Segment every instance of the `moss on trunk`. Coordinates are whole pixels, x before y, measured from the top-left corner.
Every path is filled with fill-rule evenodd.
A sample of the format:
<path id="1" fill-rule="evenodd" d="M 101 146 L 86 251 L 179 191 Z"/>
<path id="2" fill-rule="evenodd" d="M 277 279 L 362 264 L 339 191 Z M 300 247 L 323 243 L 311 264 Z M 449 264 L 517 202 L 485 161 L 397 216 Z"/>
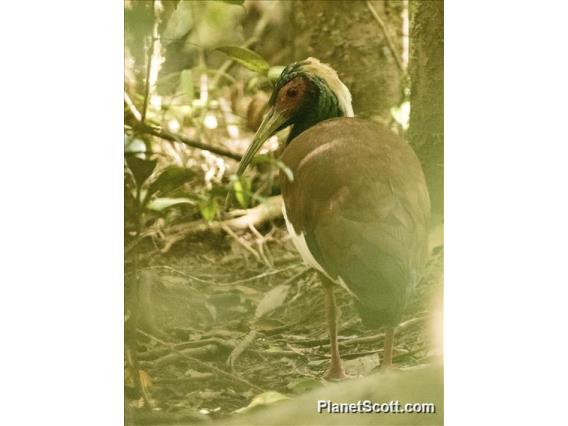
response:
<path id="1" fill-rule="evenodd" d="M 411 90 L 411 112 L 408 136 L 422 163 L 429 188 L 433 212 L 438 213 L 443 213 L 444 190 L 443 184 L 444 180 L 444 121 L 443 117 L 444 109 L 444 59 L 443 55 L 444 39 L 444 5 L 443 0 L 412 1 L 410 13 L 412 18 L 409 73 L 412 81 Z"/>

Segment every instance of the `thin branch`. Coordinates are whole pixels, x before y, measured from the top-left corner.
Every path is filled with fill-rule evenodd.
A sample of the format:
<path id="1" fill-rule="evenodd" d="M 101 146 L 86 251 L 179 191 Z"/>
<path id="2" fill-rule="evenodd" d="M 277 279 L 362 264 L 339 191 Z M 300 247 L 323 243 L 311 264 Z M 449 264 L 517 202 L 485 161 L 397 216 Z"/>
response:
<path id="1" fill-rule="evenodd" d="M 409 57 L 409 41 L 410 43 L 409 34 L 409 28 L 410 24 L 409 13 L 409 0 L 403 0 L 402 5 L 403 9 L 402 16 L 402 52 L 401 56 L 402 62 L 405 68 L 408 69 Z"/>
<path id="2" fill-rule="evenodd" d="M 163 385 L 173 385 L 190 384 L 196 381 L 206 380 L 210 380 L 210 379 L 215 376 L 211 373 L 202 373 L 198 375 L 192 375 L 188 377 L 171 378 L 167 378 L 157 379 L 153 381 L 154 384 Z"/>
<path id="3" fill-rule="evenodd" d="M 249 252 L 253 255 L 258 262 L 261 262 L 261 258 L 259 254 L 247 243 L 243 240 L 230 229 L 227 225 L 223 224 L 221 224 L 221 228 L 229 235 L 239 244 Z M 266 265 L 269 266 L 270 268 L 270 265 Z"/>
<path id="4" fill-rule="evenodd" d="M 290 266 L 280 269 L 268 271 L 251 277 L 238 280 L 228 283 L 216 283 L 216 285 L 222 286 L 235 285 L 240 284 L 251 281 L 256 280 L 269 276 L 282 273 L 291 269 L 296 269 L 302 266 L 302 263 L 297 263 Z"/>
<path id="5" fill-rule="evenodd" d="M 181 351 L 192 348 L 200 348 L 208 346 L 214 346 L 214 345 L 227 350 L 234 350 L 235 345 L 215 337 L 194 341 L 189 341 L 175 344 L 174 348 Z M 170 349 L 166 347 L 150 350 L 143 352 L 137 353 L 138 360 L 143 361 L 154 360 L 170 353 Z M 185 355 L 191 356 L 190 352 Z"/>
<path id="6" fill-rule="evenodd" d="M 133 115 L 136 119 L 136 120 L 141 121 L 142 114 L 141 116 L 141 114 L 136 107 L 134 103 L 131 99 L 127 92 L 125 90 L 124 95 L 125 102 Z"/>
<path id="7" fill-rule="evenodd" d="M 403 73 L 407 73 L 404 67 L 401 59 L 397 51 L 391 38 L 387 27 L 383 20 L 379 16 L 369 0 L 366 1 L 367 6 L 371 13 L 374 18 L 379 25 L 385 37 L 385 39 L 399 69 Z"/>
<path id="8" fill-rule="evenodd" d="M 234 369 L 236 362 L 242 353 L 248 349 L 255 341 L 258 334 L 257 330 L 251 330 L 243 340 L 237 345 L 235 347 L 232 351 L 228 357 L 226 361 L 226 366 L 231 368 L 234 372 Z"/>
<path id="9" fill-rule="evenodd" d="M 198 357 L 211 356 L 215 355 L 218 351 L 218 345 L 211 344 L 196 348 L 189 348 L 181 350 L 176 349 L 176 352 L 172 352 L 165 355 L 156 359 L 149 361 L 139 361 L 139 365 L 160 369 L 167 365 L 177 362 L 181 358 L 185 356 L 192 358 Z"/>
<path id="10" fill-rule="evenodd" d="M 265 390 L 253 384 L 246 380 L 239 377 L 234 374 L 228 373 L 218 368 L 201 361 L 195 358 L 186 355 L 182 352 L 176 349 L 175 350 L 175 346 L 156 337 L 147 333 L 142 330 L 138 329 L 137 331 L 141 334 L 165 346 L 169 347 L 172 352 L 177 353 L 181 357 L 188 360 L 202 368 L 204 368 L 216 372 L 216 373 L 232 380 L 248 386 L 253 389 L 260 392 L 265 392 Z"/>
<path id="11" fill-rule="evenodd" d="M 379 333 L 368 336 L 352 338 L 345 338 L 339 337 L 338 340 L 340 346 L 345 346 L 366 343 L 375 343 L 384 339 L 385 333 Z M 298 340 L 293 342 L 294 344 L 307 347 L 320 346 L 323 348 L 330 346 L 328 339 L 317 339 L 315 340 Z M 398 325 L 395 330 L 395 335 L 417 324 L 423 323 L 426 319 L 425 315 L 420 317 L 410 319 Z"/>
<path id="12" fill-rule="evenodd" d="M 134 125 L 133 129 L 141 133 L 149 134 L 167 140 L 184 144 L 196 148 L 209 151 L 215 154 L 233 159 L 237 161 L 240 161 L 242 157 L 241 155 L 224 149 L 193 140 L 181 135 L 177 134 L 155 127 L 142 123 Z"/>
<path id="13" fill-rule="evenodd" d="M 157 265 L 153 266 L 149 266 L 143 269 L 149 269 L 147 270 L 156 269 L 165 269 L 179 274 L 193 281 L 197 281 L 203 284 L 209 285 L 213 284 L 218 285 L 217 281 L 206 280 L 179 270 L 167 265 Z"/>
<path id="14" fill-rule="evenodd" d="M 152 64 L 152 59 L 154 52 L 155 42 L 157 38 L 157 32 L 158 20 L 156 16 L 156 9 L 155 0 L 152 0 L 152 8 L 153 24 L 152 33 L 149 50 L 147 59 L 146 78 L 144 101 L 140 120 L 143 124 L 145 122 L 150 92 L 150 79 Z"/>
<path id="15" fill-rule="evenodd" d="M 225 231 L 224 227 L 228 227 L 232 230 L 247 230 L 250 223 L 257 225 L 277 218 L 282 215 L 282 196 L 273 196 L 265 200 L 265 202 L 247 210 L 247 214 L 240 217 L 230 219 L 222 221 L 216 221 L 210 222 L 203 220 L 187 223 L 182 223 L 170 226 L 165 241 L 165 245 L 160 251 L 164 253 L 168 251 L 172 245 L 190 235 L 205 232 L 216 232 Z M 154 227 L 153 229 L 149 229 L 142 235 L 149 236 L 159 235 L 159 229 Z"/>

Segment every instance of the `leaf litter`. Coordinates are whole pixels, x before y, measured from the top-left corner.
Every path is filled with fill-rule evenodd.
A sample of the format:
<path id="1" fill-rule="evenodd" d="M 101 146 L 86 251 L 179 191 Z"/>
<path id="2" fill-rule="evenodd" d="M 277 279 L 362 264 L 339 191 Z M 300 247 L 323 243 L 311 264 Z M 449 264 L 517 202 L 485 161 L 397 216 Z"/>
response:
<path id="1" fill-rule="evenodd" d="M 329 362 L 329 346 L 322 291 L 316 273 L 305 268 L 282 228 L 271 231 L 274 236 L 267 242 L 274 266 L 270 268 L 227 237 L 228 244 L 185 242 L 169 253 L 152 256 L 142 270 L 151 271 L 150 286 L 144 290 L 145 303 L 139 315 L 136 354 L 153 403 L 153 412 L 196 423 L 206 420 L 236 415 L 290 398 L 327 384 L 321 377 Z M 428 323 L 432 295 L 438 290 L 443 263 L 443 251 L 439 250 L 431 261 L 425 278 L 421 281 L 409 303 L 395 342 L 395 363 L 403 368 L 428 362 L 431 352 Z M 339 310 L 339 343 L 345 368 L 350 376 L 368 375 L 379 365 L 378 354 L 382 354 L 382 331 L 366 329 L 359 319 L 350 296 L 338 288 L 336 294 Z M 144 418 L 140 395 L 136 394 L 132 379 L 127 377 L 125 388 L 127 412 L 137 411 L 136 415 L 127 418 Z M 161 335 L 160 339 L 149 338 L 157 329 Z"/>

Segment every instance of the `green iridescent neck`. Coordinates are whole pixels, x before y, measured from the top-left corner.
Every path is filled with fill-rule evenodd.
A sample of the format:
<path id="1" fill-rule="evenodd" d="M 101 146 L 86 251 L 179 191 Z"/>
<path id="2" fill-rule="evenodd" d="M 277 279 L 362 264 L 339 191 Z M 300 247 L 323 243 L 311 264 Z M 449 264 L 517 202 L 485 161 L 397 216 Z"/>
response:
<path id="1" fill-rule="evenodd" d="M 304 131 L 322 121 L 332 118 L 345 116 L 345 114 L 341 109 L 337 97 L 319 77 L 315 76 L 307 76 L 311 83 L 316 86 L 315 94 L 299 112 L 294 122 L 286 143 L 290 142 Z"/>

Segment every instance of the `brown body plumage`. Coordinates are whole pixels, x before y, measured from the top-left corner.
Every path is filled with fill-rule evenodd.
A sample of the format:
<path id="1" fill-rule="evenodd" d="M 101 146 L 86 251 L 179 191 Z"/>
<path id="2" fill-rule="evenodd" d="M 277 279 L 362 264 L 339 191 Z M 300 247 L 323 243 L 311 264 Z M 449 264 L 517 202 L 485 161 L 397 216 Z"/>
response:
<path id="1" fill-rule="evenodd" d="M 376 122 L 354 118 L 336 118 L 321 122 L 296 137 L 285 149 L 282 159 L 295 178 L 291 182 L 285 173 L 281 173 L 282 190 L 288 220 L 297 234 L 303 234 L 312 255 L 333 281 L 342 279 L 349 289 L 355 294 L 362 318 L 368 326 L 396 325 L 399 321 L 407 294 L 419 276 L 427 254 L 427 230 L 429 207 L 429 199 L 421 166 L 412 149 L 396 135 Z"/>

